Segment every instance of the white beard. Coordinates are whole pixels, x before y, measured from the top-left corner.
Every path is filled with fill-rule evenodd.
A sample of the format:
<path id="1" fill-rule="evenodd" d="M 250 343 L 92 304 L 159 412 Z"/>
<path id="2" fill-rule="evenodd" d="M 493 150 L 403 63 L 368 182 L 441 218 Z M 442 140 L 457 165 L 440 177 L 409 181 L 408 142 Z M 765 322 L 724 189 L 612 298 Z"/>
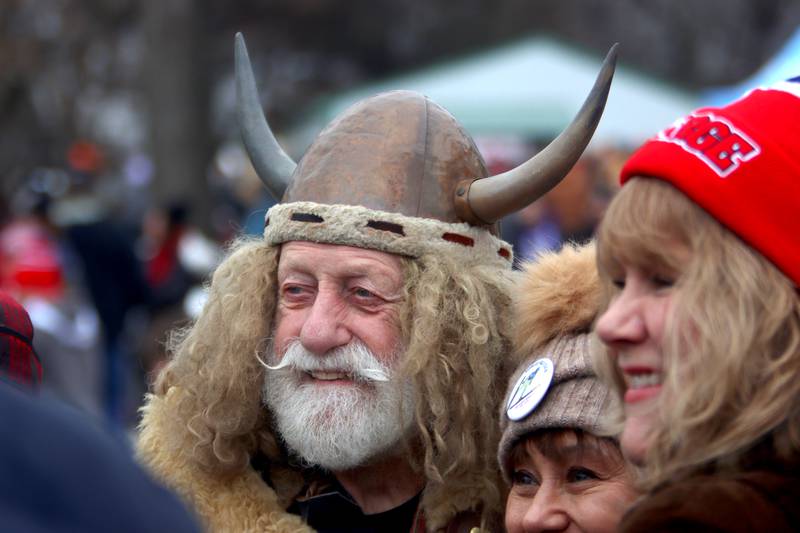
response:
<path id="1" fill-rule="evenodd" d="M 414 421 L 414 388 L 410 381 L 399 382 L 389 379 L 391 371 L 376 358 L 363 343 L 356 341 L 321 356 L 316 356 L 304 349 L 297 339 L 289 344 L 279 364 L 273 367 L 267 366 L 263 392 L 264 401 L 273 414 L 278 432 L 290 450 L 309 464 L 333 471 L 342 471 L 366 465 L 393 452 L 410 432 Z M 311 380 L 308 371 L 345 371 L 355 383 L 351 385 L 328 385 Z M 270 362 L 276 362 L 278 357 L 270 352 Z"/>

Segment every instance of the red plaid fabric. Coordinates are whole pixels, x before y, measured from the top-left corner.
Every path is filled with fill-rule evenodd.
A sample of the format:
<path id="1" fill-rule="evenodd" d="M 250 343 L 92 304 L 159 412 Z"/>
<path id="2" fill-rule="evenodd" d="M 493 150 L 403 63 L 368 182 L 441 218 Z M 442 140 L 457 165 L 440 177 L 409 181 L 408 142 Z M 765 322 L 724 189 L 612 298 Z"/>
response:
<path id="1" fill-rule="evenodd" d="M 0 291 L 0 375 L 6 379 L 26 386 L 36 388 L 42 380 L 42 370 L 40 362 L 33 348 L 33 327 L 27 311 L 13 298 L 5 292 Z"/>

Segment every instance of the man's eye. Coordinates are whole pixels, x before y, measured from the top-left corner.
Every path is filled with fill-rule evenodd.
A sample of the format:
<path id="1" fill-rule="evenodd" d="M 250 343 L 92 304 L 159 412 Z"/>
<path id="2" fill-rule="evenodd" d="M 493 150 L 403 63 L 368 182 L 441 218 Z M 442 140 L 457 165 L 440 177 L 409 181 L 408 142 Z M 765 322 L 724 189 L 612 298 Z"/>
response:
<path id="1" fill-rule="evenodd" d="M 302 295 L 304 291 L 303 287 L 299 286 L 292 285 L 284 287 L 284 292 L 286 295 L 293 296 L 297 296 Z"/>
<path id="2" fill-rule="evenodd" d="M 514 470 L 511 477 L 513 485 L 523 485 L 528 486 L 533 485 L 537 485 L 538 481 L 534 475 L 524 470 Z"/>
<path id="3" fill-rule="evenodd" d="M 599 479 L 596 473 L 589 469 L 582 467 L 574 467 L 569 469 L 567 477 L 568 482 L 579 482 Z"/>
<path id="4" fill-rule="evenodd" d="M 353 292 L 354 295 L 360 298 L 371 298 L 375 297 L 375 294 L 368 290 L 363 288 L 356 288 Z"/>

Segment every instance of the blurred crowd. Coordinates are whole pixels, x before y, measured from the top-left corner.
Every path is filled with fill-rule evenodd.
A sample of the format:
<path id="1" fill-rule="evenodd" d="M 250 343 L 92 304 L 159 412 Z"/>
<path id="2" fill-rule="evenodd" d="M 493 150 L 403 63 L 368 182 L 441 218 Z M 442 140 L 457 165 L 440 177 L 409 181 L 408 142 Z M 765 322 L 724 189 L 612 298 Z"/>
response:
<path id="1" fill-rule="evenodd" d="M 248 186 L 246 177 L 219 188 L 214 212 L 206 216 L 227 221 L 223 226 L 209 232 L 193 221 L 192 206 L 180 200 L 156 204 L 137 182 L 118 178 L 107 170 L 100 147 L 83 141 L 74 143 L 64 168 L 35 168 L 22 181 L 3 191 L 0 221 L 0 288 L 20 301 L 29 312 L 37 333 L 35 343 L 46 371 L 42 386 L 43 393 L 59 398 L 99 418 L 128 429 L 135 424 L 142 397 L 166 357 L 163 345 L 169 330 L 185 323 L 203 303 L 202 284 L 220 260 L 225 243 L 239 235 L 260 233 L 265 209 L 270 205 L 257 180 Z"/>

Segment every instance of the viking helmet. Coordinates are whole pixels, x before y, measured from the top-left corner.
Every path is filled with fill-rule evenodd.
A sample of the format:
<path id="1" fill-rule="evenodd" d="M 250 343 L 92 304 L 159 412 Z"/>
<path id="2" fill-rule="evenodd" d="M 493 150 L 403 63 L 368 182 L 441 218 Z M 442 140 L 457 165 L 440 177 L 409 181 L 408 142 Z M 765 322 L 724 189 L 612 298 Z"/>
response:
<path id="1" fill-rule="evenodd" d="M 616 44 L 610 49 L 591 92 L 571 124 L 539 154 L 512 170 L 489 178 L 484 161 L 471 138 L 448 112 L 421 94 L 402 90 L 379 94 L 352 105 L 322 131 L 297 165 L 279 146 L 262 112 L 243 36 L 236 34 L 237 110 L 245 145 L 257 172 L 271 194 L 282 201 L 267 214 L 265 238 L 273 244 L 294 240 L 306 240 L 371 248 L 414 257 L 426 252 L 455 253 L 465 262 L 511 262 L 510 246 L 497 238 L 497 220 L 528 205 L 554 187 L 566 175 L 585 149 L 600 119 L 606 101 L 616 61 Z"/>

